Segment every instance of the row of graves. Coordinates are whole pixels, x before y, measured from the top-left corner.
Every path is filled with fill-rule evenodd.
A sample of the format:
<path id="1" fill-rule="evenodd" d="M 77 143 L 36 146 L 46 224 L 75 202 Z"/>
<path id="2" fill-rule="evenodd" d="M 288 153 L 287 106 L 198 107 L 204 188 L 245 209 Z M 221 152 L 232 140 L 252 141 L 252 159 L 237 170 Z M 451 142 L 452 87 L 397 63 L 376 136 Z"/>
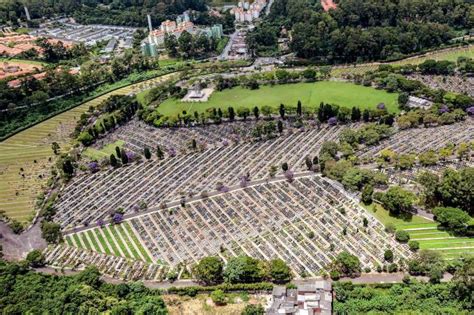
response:
<path id="1" fill-rule="evenodd" d="M 121 207 L 126 214 L 138 211 L 138 203 L 144 203 L 149 207 L 181 198 L 190 198 L 205 191 L 222 190 L 238 185 L 242 182 L 267 178 L 269 174 L 269 167 L 273 165 L 277 167 L 278 173 L 282 173 L 281 164 L 287 162 L 292 172 L 306 171 L 305 160 L 306 156 L 314 157 L 318 153 L 323 142 L 337 139 L 338 135 L 344 127 L 324 125 L 320 128 L 308 129 L 262 142 L 247 142 L 207 149 L 201 152 L 195 152 L 178 155 L 160 161 L 154 160 L 125 166 L 125 167 L 76 176 L 60 193 L 60 198 L 56 205 L 57 213 L 55 220 L 65 228 L 81 225 L 95 224 L 99 219 L 106 219 Z"/>
<path id="2" fill-rule="evenodd" d="M 430 150 L 436 151 L 450 144 L 456 145 L 460 143 L 470 143 L 474 138 L 474 120 L 468 117 L 466 120 L 458 123 L 430 128 L 419 127 L 399 131 L 387 139 L 374 146 L 369 146 L 364 148 L 358 152 L 358 156 L 362 159 L 369 159 L 378 155 L 379 152 L 385 149 L 389 149 L 398 154 L 405 154 L 414 153 L 418 154 Z"/>
<path id="3" fill-rule="evenodd" d="M 233 256 L 244 254 L 261 259 L 281 258 L 287 262 L 298 275 L 317 276 L 321 270 L 326 268 L 340 252 L 347 251 L 359 257 L 363 268 L 369 267 L 373 270 L 384 262 L 384 250 L 389 249 L 394 251 L 396 260 L 409 258 L 411 254 L 407 246 L 398 243 L 384 231 L 384 226 L 361 207 L 358 202 L 331 180 L 315 174 L 306 174 L 297 177 L 290 181 L 283 177 L 278 177 L 267 182 L 260 182 L 244 187 L 235 188 L 225 193 L 214 194 L 208 197 L 199 198 L 183 206 L 179 204 L 165 209 L 155 205 L 143 213 L 130 214 L 121 224 L 128 224 L 136 234 L 140 242 L 153 257 L 153 262 L 147 268 L 157 265 L 169 267 L 184 265 L 191 265 L 206 256 L 217 255 L 226 261 Z M 84 264 L 92 261 L 85 257 L 102 257 L 100 261 L 115 261 L 123 258 L 91 252 L 84 252 L 80 257 L 74 247 L 59 246 L 47 254 L 48 263 L 54 265 L 65 265 L 60 259 L 77 259 L 66 255 L 69 250 Z M 91 227 L 87 230 L 80 231 L 79 235 L 92 231 L 96 234 L 105 227 Z M 133 261 L 132 265 L 144 266 L 142 262 Z M 112 242 L 119 242 L 124 236 L 118 236 Z M 364 225 L 364 218 L 368 220 L 368 224 Z"/>
<path id="4" fill-rule="evenodd" d="M 116 141 L 123 141 L 126 149 L 133 152 L 138 155 L 142 155 L 146 147 L 153 151 L 159 146 L 167 156 L 172 156 L 180 154 L 184 154 L 198 150 L 199 151 L 247 142 L 252 142 L 265 140 L 281 136 L 285 136 L 304 131 L 321 128 L 323 126 L 317 124 L 313 121 L 300 121 L 292 119 L 282 120 L 283 130 L 280 134 L 276 127 L 276 123 L 262 120 L 258 121 L 249 119 L 246 121 L 238 121 L 219 124 L 198 125 L 189 127 L 171 128 L 155 128 L 137 120 L 134 120 L 118 128 L 112 133 L 108 134 L 105 138 L 100 139 L 94 146 L 97 149 Z M 262 134 L 260 137 L 254 132 L 259 126 L 263 129 L 268 122 L 274 124 L 272 135 Z M 196 148 L 192 148 L 193 139 L 196 143 Z"/>

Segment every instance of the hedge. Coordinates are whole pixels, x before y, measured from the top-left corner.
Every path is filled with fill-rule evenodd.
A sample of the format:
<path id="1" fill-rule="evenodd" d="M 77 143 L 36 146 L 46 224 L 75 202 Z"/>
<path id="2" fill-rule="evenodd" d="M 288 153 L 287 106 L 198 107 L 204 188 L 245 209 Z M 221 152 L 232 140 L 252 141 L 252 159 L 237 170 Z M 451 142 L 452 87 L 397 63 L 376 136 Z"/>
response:
<path id="1" fill-rule="evenodd" d="M 248 283 L 234 284 L 224 283 L 219 285 L 211 286 L 203 286 L 177 287 L 170 287 L 166 292 L 170 294 L 186 295 L 190 296 L 194 296 L 198 293 L 208 293 L 217 290 L 221 290 L 225 292 L 240 291 L 269 291 L 273 290 L 273 284 L 268 282 L 262 282 L 258 283 Z"/>

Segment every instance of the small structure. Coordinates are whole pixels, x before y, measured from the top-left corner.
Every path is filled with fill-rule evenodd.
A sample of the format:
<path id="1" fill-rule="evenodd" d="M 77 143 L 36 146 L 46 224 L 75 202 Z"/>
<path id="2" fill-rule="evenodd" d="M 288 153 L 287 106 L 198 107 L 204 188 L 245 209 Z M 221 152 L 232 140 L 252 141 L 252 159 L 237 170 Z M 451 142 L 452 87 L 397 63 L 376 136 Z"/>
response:
<path id="1" fill-rule="evenodd" d="M 433 104 L 434 103 L 430 101 L 425 99 L 413 96 L 409 96 L 409 97 L 408 101 L 406 105 L 411 108 L 414 108 L 429 109 Z"/>
<path id="2" fill-rule="evenodd" d="M 273 302 L 271 306 L 266 313 L 272 315 L 282 314 L 303 315 L 314 315 L 318 314 L 325 315 L 330 315 L 332 312 L 332 286 L 330 282 L 323 280 L 320 280 L 310 283 L 298 285 L 297 289 L 288 289 L 284 286 L 276 286 L 273 290 L 272 296 Z"/>
<path id="3" fill-rule="evenodd" d="M 207 102 L 211 94 L 212 94 L 213 90 L 212 88 L 206 88 L 202 89 L 200 85 L 198 84 L 189 89 L 187 94 L 185 95 L 181 101 L 186 102 Z"/>

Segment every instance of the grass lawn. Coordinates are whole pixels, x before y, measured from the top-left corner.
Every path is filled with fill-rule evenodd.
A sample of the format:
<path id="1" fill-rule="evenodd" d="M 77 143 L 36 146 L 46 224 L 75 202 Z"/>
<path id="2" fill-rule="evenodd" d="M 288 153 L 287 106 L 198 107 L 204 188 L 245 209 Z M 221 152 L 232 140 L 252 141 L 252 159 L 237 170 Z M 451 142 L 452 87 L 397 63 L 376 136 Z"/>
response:
<path id="1" fill-rule="evenodd" d="M 8 58 L 0 57 L 0 61 L 1 63 L 6 62 L 14 62 L 28 64 L 41 66 L 45 66 L 49 64 L 46 62 L 32 60 L 22 59 L 12 58 Z"/>
<path id="2" fill-rule="evenodd" d="M 111 255 L 112 253 L 107 244 L 104 238 L 101 233 L 100 229 L 98 229 L 94 231 L 97 238 L 106 254 Z"/>
<path id="3" fill-rule="evenodd" d="M 115 256 L 121 256 L 120 252 L 115 242 L 114 243 L 114 238 L 110 232 L 109 231 L 107 227 L 101 230 L 104 234 L 108 242 L 111 247 L 112 251 Z M 98 232 L 100 232 L 99 230 Z"/>
<path id="4" fill-rule="evenodd" d="M 125 232 L 125 231 L 123 228 L 122 224 L 118 225 L 112 226 L 112 229 L 116 231 L 116 233 L 121 235 L 128 249 L 131 253 L 133 257 L 134 258 L 139 260 L 143 260 L 142 259 L 133 245 L 132 242 Z"/>
<path id="5" fill-rule="evenodd" d="M 457 237 L 439 227 L 438 223 L 429 220 L 416 215 L 409 218 L 400 218 L 392 216 L 381 205 L 375 204 L 368 206 L 363 206 L 386 226 L 389 223 L 394 224 L 397 230 L 404 230 L 408 232 L 411 240 L 417 241 L 420 245 L 420 249 L 426 249 L 435 250 L 441 253 L 444 258 L 451 259 L 456 258 L 463 254 L 470 254 L 474 253 L 474 238 L 464 237 Z"/>
<path id="6" fill-rule="evenodd" d="M 108 158 L 111 154 L 115 154 L 115 147 L 119 147 L 120 149 L 124 145 L 124 141 L 122 140 L 118 140 L 113 143 L 109 144 L 98 150 L 90 147 L 86 149 L 83 153 L 83 154 L 93 160 L 99 160 L 103 158 Z"/>
<path id="7" fill-rule="evenodd" d="M 89 230 L 86 232 L 92 244 L 94 252 L 95 251 L 100 252 L 100 246 L 98 244 L 94 234 L 93 234 L 91 230 Z"/>
<path id="8" fill-rule="evenodd" d="M 133 241 L 134 242 L 144 258 L 145 258 L 147 262 L 152 263 L 153 263 L 153 261 L 145 249 L 140 242 L 130 226 L 128 222 L 123 222 L 121 226 L 123 228 L 124 226 Z"/>
<path id="9" fill-rule="evenodd" d="M 277 109 L 282 103 L 288 106 L 296 107 L 298 100 L 301 100 L 304 107 L 309 107 L 316 108 L 322 102 L 336 104 L 346 107 L 358 106 L 362 109 L 368 108 L 373 109 L 380 103 L 385 103 L 389 112 L 398 113 L 398 94 L 344 82 L 326 81 L 321 82 L 309 83 L 286 84 L 271 86 L 262 86 L 257 90 L 251 90 L 239 87 L 218 92 L 217 90 L 212 94 L 208 102 L 195 103 L 183 102 L 177 99 L 168 99 L 159 106 L 158 110 L 161 114 L 171 116 L 176 115 L 185 110 L 189 113 L 193 113 L 194 111 L 203 112 L 212 107 L 226 109 L 232 105 L 234 108 L 243 107 L 253 108 L 255 105 L 261 107 L 266 105 Z"/>
<path id="10" fill-rule="evenodd" d="M 123 243 L 114 225 L 111 225 L 106 228 L 111 230 L 110 231 L 113 237 L 120 248 L 122 252 L 126 258 L 132 258 L 132 256 L 129 252 L 126 245 Z"/>

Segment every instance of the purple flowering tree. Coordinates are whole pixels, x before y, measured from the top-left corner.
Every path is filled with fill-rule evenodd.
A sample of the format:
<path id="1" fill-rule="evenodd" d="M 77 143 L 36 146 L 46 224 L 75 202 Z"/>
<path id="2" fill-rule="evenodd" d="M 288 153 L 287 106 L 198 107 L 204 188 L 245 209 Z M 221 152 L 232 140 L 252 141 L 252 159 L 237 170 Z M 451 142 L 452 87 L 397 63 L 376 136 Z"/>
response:
<path id="1" fill-rule="evenodd" d="M 248 183 L 250 180 L 248 176 L 244 175 L 245 176 L 241 176 L 240 179 L 240 186 L 243 188 L 247 187 Z"/>
<path id="2" fill-rule="evenodd" d="M 228 146 L 229 144 L 230 143 L 226 140 L 223 140 L 222 143 L 223 146 Z"/>
<path id="3" fill-rule="evenodd" d="M 117 224 L 123 221 L 123 214 L 119 213 L 115 213 L 113 216 L 113 221 L 116 225 Z"/>
<path id="4" fill-rule="evenodd" d="M 449 108 L 445 105 L 442 105 L 439 110 L 439 113 L 442 114 L 444 113 L 449 112 Z"/>
<path id="5" fill-rule="evenodd" d="M 126 154 L 127 157 L 129 162 L 134 160 L 135 156 L 135 153 L 131 151 L 127 151 Z"/>
<path id="6" fill-rule="evenodd" d="M 288 182 L 291 182 L 289 183 L 293 182 L 294 178 L 294 174 L 291 170 L 287 170 L 284 174 L 284 175 Z"/>
<path id="7" fill-rule="evenodd" d="M 474 106 L 472 106 L 468 108 L 467 107 L 466 111 L 468 115 L 474 116 Z"/>
<path id="8" fill-rule="evenodd" d="M 170 158 L 171 157 L 175 157 L 176 156 L 176 152 L 174 148 L 170 148 L 169 151 Z"/>
<path id="9" fill-rule="evenodd" d="M 336 117 L 332 117 L 328 119 L 328 123 L 330 126 L 334 126 L 337 125 L 337 119 Z"/>
<path id="10" fill-rule="evenodd" d="M 96 162 L 94 161 L 90 163 L 89 162 L 88 167 L 91 173 L 97 173 L 95 172 L 99 171 L 99 164 Z"/>
<path id="11" fill-rule="evenodd" d="M 105 221 L 103 219 L 99 219 L 97 222 L 97 226 L 101 228 L 103 228 L 105 225 Z"/>
<path id="12" fill-rule="evenodd" d="M 381 110 L 385 110 L 386 108 L 385 104 L 384 103 L 380 103 L 377 105 L 377 109 Z"/>

